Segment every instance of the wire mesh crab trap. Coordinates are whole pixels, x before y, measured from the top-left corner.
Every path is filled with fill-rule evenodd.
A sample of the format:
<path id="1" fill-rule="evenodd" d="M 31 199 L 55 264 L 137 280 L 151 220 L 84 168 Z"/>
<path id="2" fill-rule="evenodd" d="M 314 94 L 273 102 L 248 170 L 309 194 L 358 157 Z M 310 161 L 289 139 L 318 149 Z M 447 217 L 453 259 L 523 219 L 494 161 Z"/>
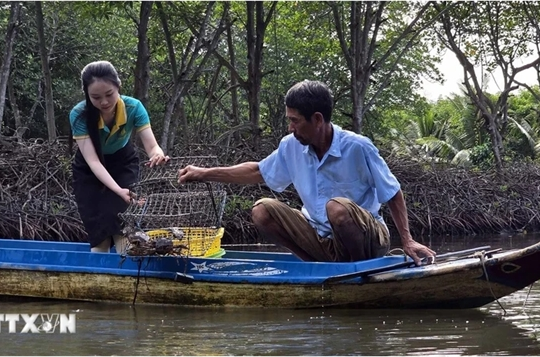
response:
<path id="1" fill-rule="evenodd" d="M 145 164 L 141 164 L 138 185 L 148 185 L 152 183 L 176 182 L 178 177 L 178 170 L 185 167 L 185 166 L 192 165 L 200 167 L 213 167 L 218 166 L 219 163 L 217 157 L 213 156 L 189 156 L 185 157 L 173 157 L 164 165 L 155 166 L 151 168 Z M 222 183 L 211 183 L 216 187 L 222 187 Z"/>
<path id="2" fill-rule="evenodd" d="M 124 233 L 128 238 L 132 249 L 128 249 L 128 255 L 147 255 L 172 253 L 191 256 L 215 256 L 224 253 L 220 245 L 224 230 L 221 226 L 221 222 L 226 200 L 226 193 L 221 183 L 213 183 L 195 182 L 184 184 L 177 183 L 179 169 L 189 165 L 208 167 L 217 165 L 217 159 L 213 157 L 199 157 L 183 157 L 171 158 L 165 165 L 151 168 L 141 166 L 139 182 L 131 187 L 137 198 L 120 216 L 124 223 Z"/>

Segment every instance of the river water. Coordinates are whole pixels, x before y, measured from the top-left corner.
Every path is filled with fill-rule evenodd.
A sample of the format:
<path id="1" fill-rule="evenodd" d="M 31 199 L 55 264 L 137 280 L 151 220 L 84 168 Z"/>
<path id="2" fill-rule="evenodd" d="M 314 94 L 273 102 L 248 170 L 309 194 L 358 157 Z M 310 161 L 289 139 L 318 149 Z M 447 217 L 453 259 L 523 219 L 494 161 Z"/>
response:
<path id="1" fill-rule="evenodd" d="M 24 322 L 18 322 L 15 332 L 10 333 L 7 321 L 0 322 L 0 354 L 5 355 L 421 355 L 540 355 L 540 282 L 479 309 L 463 310 L 334 310 L 330 309 L 302 310 L 213 308 L 207 309 L 155 306 L 135 306 L 116 304 L 46 301 L 21 301 L 9 300 L 0 302 L 0 314 L 39 314 L 44 313 L 75 314 L 76 328 L 65 333 L 21 333 Z M 497 248 L 519 248 L 536 242 L 539 236 L 513 236 L 499 235 L 490 237 L 442 238 L 425 242 L 441 253 L 487 245 Z"/>

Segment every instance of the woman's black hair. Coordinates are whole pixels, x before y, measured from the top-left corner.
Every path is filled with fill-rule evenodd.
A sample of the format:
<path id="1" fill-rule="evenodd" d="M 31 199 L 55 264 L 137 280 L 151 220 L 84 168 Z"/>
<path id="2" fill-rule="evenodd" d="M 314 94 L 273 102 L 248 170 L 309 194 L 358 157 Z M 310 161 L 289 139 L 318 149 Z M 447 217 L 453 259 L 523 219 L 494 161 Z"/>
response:
<path id="1" fill-rule="evenodd" d="M 298 110 L 299 113 L 304 116 L 307 121 L 311 121 L 312 115 L 316 112 L 320 112 L 323 116 L 325 122 L 330 122 L 333 108 L 333 97 L 332 92 L 327 85 L 319 81 L 305 80 L 294 84 L 288 91 L 285 97 L 285 105 L 290 108 Z"/>
<path id="2" fill-rule="evenodd" d="M 86 101 L 85 108 L 77 120 L 86 120 L 86 122 L 90 138 L 95 148 L 97 154 L 101 162 L 104 163 L 103 155 L 99 133 L 99 129 L 98 125 L 100 116 L 100 112 L 91 102 L 88 92 L 88 86 L 98 80 L 108 81 L 119 89 L 121 84 L 117 71 L 111 63 L 107 61 L 95 61 L 86 65 L 81 72 L 81 78 L 82 88 L 84 92 Z"/>

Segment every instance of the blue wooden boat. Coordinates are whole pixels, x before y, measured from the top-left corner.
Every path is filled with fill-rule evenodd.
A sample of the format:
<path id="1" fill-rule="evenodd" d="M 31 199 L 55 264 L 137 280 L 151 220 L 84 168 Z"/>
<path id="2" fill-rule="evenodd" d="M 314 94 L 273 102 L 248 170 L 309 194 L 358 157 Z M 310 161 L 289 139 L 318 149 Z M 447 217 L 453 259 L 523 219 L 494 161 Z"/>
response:
<path id="1" fill-rule="evenodd" d="M 473 308 L 482 306 L 526 287 L 540 279 L 540 242 L 525 248 L 505 251 L 483 247 L 439 255 L 434 264 L 415 267 L 411 260 L 402 256 L 388 256 L 361 262 L 343 263 L 303 262 L 288 253 L 237 251 L 226 251 L 223 256 L 214 258 L 162 256 L 127 257 L 114 253 L 91 253 L 88 244 L 82 243 L 36 241 L 30 240 L 0 239 L 0 296 L 45 298 L 87 301 L 100 301 L 143 304 L 166 304 L 203 307 L 221 306 L 236 307 L 323 308 L 333 307 L 356 308 Z"/>

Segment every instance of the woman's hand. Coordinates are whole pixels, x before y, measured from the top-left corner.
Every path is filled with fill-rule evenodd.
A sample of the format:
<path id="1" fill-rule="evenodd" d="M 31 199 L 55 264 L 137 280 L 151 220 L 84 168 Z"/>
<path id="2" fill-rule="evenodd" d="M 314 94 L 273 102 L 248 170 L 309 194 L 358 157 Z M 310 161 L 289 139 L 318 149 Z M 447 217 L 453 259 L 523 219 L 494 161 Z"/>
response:
<path id="1" fill-rule="evenodd" d="M 153 155 L 148 162 L 147 162 L 144 164 L 150 167 L 152 167 L 158 165 L 162 165 L 166 163 L 171 158 L 167 155 L 164 155 L 160 153 L 157 154 Z"/>
<path id="2" fill-rule="evenodd" d="M 133 202 L 136 198 L 136 194 L 128 189 L 122 188 L 117 192 L 116 192 L 125 202 L 129 204 Z"/>
<path id="3" fill-rule="evenodd" d="M 164 155 L 164 151 L 160 147 L 157 142 L 150 126 L 149 126 L 138 133 L 141 139 L 148 157 L 150 158 L 148 162 L 145 163 L 146 166 L 152 167 L 157 165 L 164 164 L 170 159 L 169 156 Z"/>

